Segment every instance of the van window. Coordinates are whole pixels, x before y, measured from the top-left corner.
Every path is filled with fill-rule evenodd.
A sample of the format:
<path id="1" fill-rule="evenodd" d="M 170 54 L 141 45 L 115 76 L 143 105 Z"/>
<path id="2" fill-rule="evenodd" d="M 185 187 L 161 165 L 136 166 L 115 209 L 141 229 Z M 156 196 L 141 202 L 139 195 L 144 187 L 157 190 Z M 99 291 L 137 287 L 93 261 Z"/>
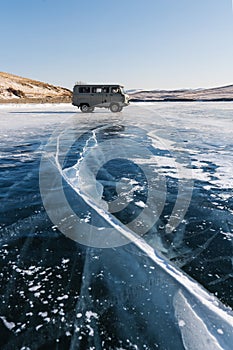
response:
<path id="1" fill-rule="evenodd" d="M 103 93 L 109 93 L 109 87 L 103 87 L 102 89 Z"/>
<path id="2" fill-rule="evenodd" d="M 93 87 L 92 89 L 92 93 L 101 93 L 102 92 L 102 88 L 100 87 Z"/>
<path id="3" fill-rule="evenodd" d="M 79 93 L 90 93 L 90 87 L 79 87 Z"/>
<path id="4" fill-rule="evenodd" d="M 112 93 L 120 93 L 120 89 L 117 87 L 112 87 L 111 90 Z"/>

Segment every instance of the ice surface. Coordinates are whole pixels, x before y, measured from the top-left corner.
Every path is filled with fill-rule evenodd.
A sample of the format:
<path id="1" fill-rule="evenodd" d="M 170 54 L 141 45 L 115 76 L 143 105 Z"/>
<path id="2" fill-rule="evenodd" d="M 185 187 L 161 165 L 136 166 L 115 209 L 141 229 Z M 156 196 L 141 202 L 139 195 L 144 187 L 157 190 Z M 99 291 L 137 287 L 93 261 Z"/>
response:
<path id="1" fill-rule="evenodd" d="M 68 105 L 26 106 L 1 106 L 1 173 L 3 184 L 1 195 L 5 203 L 1 207 L 2 222 L 0 230 L 4 262 L 2 269 L 4 291 L 2 297 L 1 313 L 2 329 L 7 333 L 3 349 L 25 347 L 38 348 L 43 346 L 86 349 L 97 348 L 114 349 L 153 349 L 157 347 L 165 349 L 231 349 L 233 340 L 233 316 L 231 308 L 225 306 L 198 283 L 177 267 L 179 260 L 189 273 L 224 300 L 230 304 L 232 296 L 227 283 L 232 273 L 232 214 L 231 210 L 232 178 L 230 169 L 232 164 L 231 146 L 232 104 L 161 104 L 133 104 L 123 112 L 115 115 L 102 110 L 92 114 L 73 113 L 77 110 Z M 129 244 L 111 249 L 85 248 L 60 234 L 58 229 L 67 229 L 71 232 L 73 226 L 78 228 L 73 235 L 82 234 L 92 228 L 90 239 L 98 233 L 106 240 L 106 232 L 114 232 L 114 238 L 125 237 Z M 164 205 L 158 219 L 146 234 L 138 235 L 137 225 L 128 226 L 127 219 L 149 208 L 154 210 L 154 217 L 159 211 L 159 207 L 152 208 L 148 203 L 148 176 L 151 189 L 156 190 L 158 200 Z M 180 223 L 170 235 L 165 232 L 166 223 L 174 208 L 180 184 L 184 187 L 180 197 L 193 193 L 187 213 L 175 211 Z M 44 192 L 44 205 L 55 199 L 49 213 L 58 221 L 50 223 L 38 195 L 39 161 L 42 155 L 48 167 L 40 168 L 48 186 Z M 124 139 L 130 140 L 120 163 L 111 162 L 125 144 Z M 59 186 L 65 187 L 64 196 L 71 210 L 61 206 Z M 137 177 L 130 176 L 135 167 L 123 162 L 127 158 L 138 162 Z M 95 166 L 107 161 L 109 165 L 96 174 Z M 140 216 L 141 225 L 149 225 L 150 215 Z M 113 169 L 122 170 L 122 177 L 114 177 Z M 119 147 L 117 151 L 110 153 L 111 145 Z M 223 285 L 223 291 L 217 287 L 219 279 Z M 94 150 L 95 162 L 89 161 Z M 140 146 L 150 151 L 142 154 Z M 215 271 L 207 270 L 216 265 Z M 126 209 L 127 215 L 121 215 Z M 174 260 L 175 265 L 167 259 Z"/>

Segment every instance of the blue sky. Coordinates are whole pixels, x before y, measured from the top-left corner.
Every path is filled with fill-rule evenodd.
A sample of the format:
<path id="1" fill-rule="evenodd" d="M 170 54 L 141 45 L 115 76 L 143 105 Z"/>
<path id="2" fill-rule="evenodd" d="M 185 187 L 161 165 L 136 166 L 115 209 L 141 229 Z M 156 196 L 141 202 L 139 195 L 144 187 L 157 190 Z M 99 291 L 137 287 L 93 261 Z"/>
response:
<path id="1" fill-rule="evenodd" d="M 181 88 L 195 88 L 233 84 L 233 16 L 231 0 L 91 0 L 0 0 L 0 30 L 1 34 L 0 49 L 0 70 L 70 88 L 78 80 L 89 82 L 118 82 L 124 84 L 126 88 L 168 89 Z"/>

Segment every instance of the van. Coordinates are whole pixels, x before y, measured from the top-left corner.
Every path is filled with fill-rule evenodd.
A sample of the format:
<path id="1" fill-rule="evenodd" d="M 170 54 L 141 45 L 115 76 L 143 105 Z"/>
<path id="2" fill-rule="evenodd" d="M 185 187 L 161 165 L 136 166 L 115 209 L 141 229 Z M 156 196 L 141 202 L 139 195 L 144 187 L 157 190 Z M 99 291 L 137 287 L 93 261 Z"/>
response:
<path id="1" fill-rule="evenodd" d="M 129 104 L 129 97 L 124 91 L 122 85 L 112 84 L 114 85 L 92 85 L 86 84 L 84 85 L 76 84 L 73 89 L 72 104 L 80 108 L 82 112 L 86 113 L 94 111 L 95 107 L 108 108 L 113 112 L 118 112 L 122 111 L 123 107 L 128 106 Z"/>

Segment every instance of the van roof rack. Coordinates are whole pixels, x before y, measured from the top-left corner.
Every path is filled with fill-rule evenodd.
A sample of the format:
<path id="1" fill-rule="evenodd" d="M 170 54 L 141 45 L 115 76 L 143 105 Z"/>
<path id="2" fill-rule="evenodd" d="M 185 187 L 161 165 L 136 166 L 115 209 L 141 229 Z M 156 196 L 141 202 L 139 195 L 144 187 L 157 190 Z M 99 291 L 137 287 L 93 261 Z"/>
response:
<path id="1" fill-rule="evenodd" d="M 75 85 L 82 86 L 116 86 L 125 87 L 121 84 L 113 83 L 111 84 L 107 83 L 109 84 L 101 83 L 96 84 L 98 83 L 91 84 L 93 83 L 88 83 L 76 82 Z"/>

